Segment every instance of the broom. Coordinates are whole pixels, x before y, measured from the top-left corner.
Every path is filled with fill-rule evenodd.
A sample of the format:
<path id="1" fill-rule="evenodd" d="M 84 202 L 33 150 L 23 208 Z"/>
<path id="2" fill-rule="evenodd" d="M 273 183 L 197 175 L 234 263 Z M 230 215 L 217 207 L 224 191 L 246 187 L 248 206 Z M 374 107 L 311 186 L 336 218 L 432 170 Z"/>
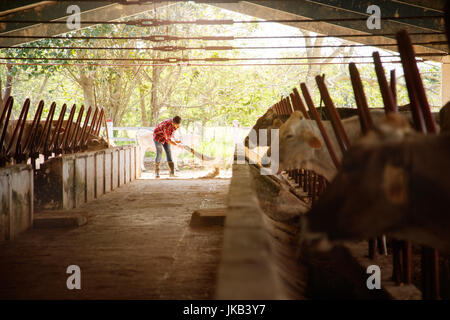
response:
<path id="1" fill-rule="evenodd" d="M 216 159 L 213 157 L 208 156 L 203 154 L 184 144 L 180 144 L 182 143 L 178 144 L 183 148 L 191 153 L 196 157 L 205 161 L 212 161 Z"/>

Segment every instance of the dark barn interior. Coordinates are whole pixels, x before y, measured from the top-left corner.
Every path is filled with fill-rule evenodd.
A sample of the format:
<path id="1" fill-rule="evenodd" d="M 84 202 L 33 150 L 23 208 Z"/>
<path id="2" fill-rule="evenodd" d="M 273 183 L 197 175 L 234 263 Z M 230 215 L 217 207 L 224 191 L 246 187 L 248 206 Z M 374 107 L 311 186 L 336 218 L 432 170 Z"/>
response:
<path id="1" fill-rule="evenodd" d="M 404 0 L 346 1 L 342 0 L 192 1 L 188 5 L 244 19 L 185 15 L 179 1 L 100 0 L 96 1 L 14 1 L 0 2 L 0 50 L 1 76 L 0 141 L 0 298 L 5 300 L 48 299 L 316 300 L 321 299 L 390 300 L 450 300 L 450 220 L 447 215 L 450 192 L 449 160 L 450 82 L 449 35 L 450 21 L 445 0 Z M 127 145 L 108 126 L 119 119 L 112 106 L 100 101 L 101 96 L 95 83 L 80 84 L 77 91 L 56 99 L 51 93 L 28 97 L 19 89 L 43 67 L 48 68 L 46 79 L 64 69 L 117 70 L 151 68 L 153 74 L 138 83 L 149 92 L 156 84 L 154 69 L 173 66 L 187 71 L 196 68 L 263 68 L 276 65 L 308 68 L 305 77 L 277 86 L 284 79 L 252 78 L 262 87 L 270 87 L 273 94 L 259 97 L 257 111 L 238 100 L 236 110 L 250 123 L 241 127 L 243 134 L 233 145 L 229 165 L 217 164 L 204 148 L 182 145 L 193 159 L 212 164 L 202 172 L 177 170 L 179 177 L 172 177 L 173 167 L 162 165 L 162 179 L 155 179 L 152 170 L 159 170 L 159 163 L 149 165 L 146 146 L 137 136 Z M 255 56 L 224 55 L 252 45 L 239 43 L 240 28 L 253 23 L 263 25 L 276 24 L 280 30 L 297 30 L 304 46 L 294 48 L 303 58 Z M 121 47 L 114 35 L 91 31 L 93 27 L 161 29 L 148 35 L 126 36 L 131 51 L 146 47 L 159 54 L 147 60 L 134 56 L 114 58 L 95 53 L 103 39 Z M 236 32 L 199 37 L 188 32 L 178 35 L 168 30 L 171 25 L 196 26 L 206 29 L 224 25 Z M 256 34 L 265 47 L 290 47 L 289 34 Z M 148 121 L 121 127 L 155 127 L 172 110 L 162 104 L 157 118 L 151 110 Z M 211 56 L 185 54 L 196 42 L 179 44 L 184 36 L 190 41 L 203 40 L 198 50 L 210 50 Z M 338 81 L 345 82 L 353 105 L 336 93 Z M 328 64 L 346 73 L 338 80 L 320 68 Z M 321 47 L 333 53 L 341 49 L 352 56 L 327 57 Z M 123 112 L 124 120 L 141 111 L 128 105 Z M 79 9 L 79 24 L 74 26 L 69 5 Z M 169 16 L 171 10 L 182 10 L 178 21 Z M 57 52 L 84 52 L 68 58 Z M 79 107 L 72 103 L 72 95 L 84 104 Z M 160 91 L 165 98 L 179 91 Z M 439 74 L 429 81 L 426 70 Z M 120 104 L 132 93 L 124 93 L 118 99 Z M 152 14 L 158 18 L 144 19 L 142 14 Z M 231 128 L 232 110 L 225 125 Z M 82 72 L 71 76 L 82 82 Z M 74 31 L 89 35 L 77 39 Z M 19 79 L 11 70 L 16 70 L 23 76 Z"/>

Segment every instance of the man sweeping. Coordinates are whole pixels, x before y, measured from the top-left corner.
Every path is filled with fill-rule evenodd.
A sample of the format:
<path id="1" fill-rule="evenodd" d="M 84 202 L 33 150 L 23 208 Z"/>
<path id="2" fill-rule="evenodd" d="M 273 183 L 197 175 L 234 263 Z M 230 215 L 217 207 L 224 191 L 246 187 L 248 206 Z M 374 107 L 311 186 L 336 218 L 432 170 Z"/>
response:
<path id="1" fill-rule="evenodd" d="M 153 138 L 155 145 L 156 149 L 155 170 L 155 178 L 159 178 L 159 168 L 161 160 L 162 154 L 162 147 L 165 150 L 166 156 L 170 171 L 170 177 L 175 177 L 174 167 L 174 163 L 172 159 L 170 145 L 178 146 L 179 147 L 178 143 L 182 141 L 172 141 L 172 136 L 175 130 L 179 129 L 181 122 L 181 118 L 178 116 L 176 116 L 171 119 L 167 119 L 158 124 L 153 133 Z"/>

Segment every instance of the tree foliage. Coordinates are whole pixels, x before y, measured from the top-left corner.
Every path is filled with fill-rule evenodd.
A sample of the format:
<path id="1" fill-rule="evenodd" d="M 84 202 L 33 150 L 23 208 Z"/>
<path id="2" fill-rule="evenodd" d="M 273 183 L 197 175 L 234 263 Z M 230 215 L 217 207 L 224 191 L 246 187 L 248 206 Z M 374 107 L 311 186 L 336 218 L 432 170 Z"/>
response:
<path id="1" fill-rule="evenodd" d="M 2 56 L 18 58 L 34 57 L 44 59 L 36 62 L 48 65 L 3 65 L 0 69 L 0 86 L 2 98 L 10 87 L 19 107 L 28 96 L 35 107 L 39 99 L 44 99 L 48 107 L 53 100 L 60 107 L 63 103 L 90 106 L 104 107 L 107 115 L 116 125 L 139 126 L 150 126 L 176 114 L 182 117 L 185 125 L 231 125 L 231 120 L 238 119 L 242 126 L 249 126 L 273 104 L 289 93 L 302 82 L 306 83 L 313 95 L 314 102 L 319 105 L 320 99 L 314 78 L 317 74 L 325 74 L 328 87 L 336 106 L 356 107 L 347 64 L 313 65 L 296 65 L 221 67 L 170 65 L 161 62 L 159 66 L 128 66 L 134 63 L 153 64 L 135 59 L 163 59 L 169 57 L 198 58 L 235 57 L 302 56 L 308 58 L 315 56 L 327 56 L 322 62 L 357 53 L 353 50 L 339 48 L 335 50 L 316 49 L 298 50 L 277 50 L 268 52 L 243 50 L 221 51 L 204 50 L 164 51 L 151 50 L 151 46 L 179 46 L 230 45 L 224 41 L 168 41 L 156 43 L 140 40 L 116 40 L 42 39 L 23 46 L 100 47 L 105 49 L 96 50 L 2 49 Z M 221 25 L 204 26 L 192 25 L 174 25 L 155 27 L 143 27 L 128 25 L 99 25 L 79 30 L 67 35 L 78 36 L 108 36 L 137 37 L 165 34 L 181 36 L 212 35 L 256 35 L 267 31 L 261 24 L 245 24 L 237 26 Z M 251 18 L 210 6 L 191 3 L 180 3 L 151 11 L 129 19 L 154 18 L 175 20 L 194 19 L 247 19 Z M 438 106 L 440 102 L 440 67 L 435 64 L 420 64 L 421 72 L 431 105 Z M 359 67 L 369 105 L 373 107 L 383 106 L 372 64 L 360 64 Z M 397 65 L 398 104 L 405 104 L 409 102 L 401 70 Z M 316 38 L 301 42 L 297 40 L 283 40 L 288 44 L 320 45 L 341 40 Z M 76 62 L 64 60 L 68 58 L 86 59 L 93 58 L 131 59 L 127 61 L 92 61 L 80 60 L 79 63 L 91 65 L 76 66 Z M 231 45 L 274 45 L 272 41 L 247 41 L 233 42 Z M 286 33 L 300 35 L 309 33 L 290 27 L 281 27 Z M 119 67 L 97 65 L 102 63 L 126 65 Z M 11 60 L 11 63 L 32 62 L 28 60 Z M 142 50 L 123 50 L 128 47 L 136 47 Z M 386 71 L 393 66 L 385 65 Z M 339 59 L 345 63 L 350 60 Z M 304 62 L 319 60 L 300 60 Z"/>

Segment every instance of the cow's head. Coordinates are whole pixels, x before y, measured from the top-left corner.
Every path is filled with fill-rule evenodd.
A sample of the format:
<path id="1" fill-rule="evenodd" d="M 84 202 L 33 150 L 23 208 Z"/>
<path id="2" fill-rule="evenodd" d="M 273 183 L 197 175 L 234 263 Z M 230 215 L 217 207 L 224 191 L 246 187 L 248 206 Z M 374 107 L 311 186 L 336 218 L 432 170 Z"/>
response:
<path id="1" fill-rule="evenodd" d="M 279 115 L 276 114 L 273 109 L 270 108 L 264 115 L 258 118 L 255 124 L 252 128 L 253 134 L 249 133 L 246 137 L 244 141 L 244 145 L 248 148 L 255 148 L 260 140 L 259 135 L 259 129 L 267 129 L 267 144 L 270 145 L 271 139 L 271 129 L 276 129 L 280 128 L 284 121 L 286 120 L 287 116 Z"/>
<path id="2" fill-rule="evenodd" d="M 333 178 L 336 170 L 329 155 L 320 133 L 314 120 L 305 119 L 299 111 L 295 111 L 285 123 L 280 127 L 279 136 L 279 171 L 286 170 L 303 168 L 313 170 L 322 175 L 329 180 Z M 269 148 L 266 156 L 270 156 L 275 150 Z"/>
<path id="3" fill-rule="evenodd" d="M 341 168 L 332 182 L 308 214 L 309 228 L 314 232 L 326 232 L 330 239 L 344 239 L 359 238 L 364 239 L 385 233 L 392 227 L 399 224 L 406 215 L 409 200 L 408 196 L 409 174 L 404 168 L 404 159 L 402 152 L 397 143 L 392 146 L 375 146 L 372 141 L 371 146 L 356 145 L 348 150 L 344 156 Z"/>
<path id="4" fill-rule="evenodd" d="M 344 156 L 341 168 L 333 181 L 307 215 L 309 230 L 315 232 L 326 232 L 330 239 L 365 239 L 385 234 L 448 250 L 450 243 L 447 232 L 450 221 L 442 208 L 450 195 L 450 187 L 447 182 L 449 174 L 439 169 L 449 163 L 448 154 L 442 154 L 450 145 L 449 137 L 426 136 L 413 132 L 407 123 L 396 115 L 388 115 L 385 121 L 375 130 L 359 140 Z"/>

